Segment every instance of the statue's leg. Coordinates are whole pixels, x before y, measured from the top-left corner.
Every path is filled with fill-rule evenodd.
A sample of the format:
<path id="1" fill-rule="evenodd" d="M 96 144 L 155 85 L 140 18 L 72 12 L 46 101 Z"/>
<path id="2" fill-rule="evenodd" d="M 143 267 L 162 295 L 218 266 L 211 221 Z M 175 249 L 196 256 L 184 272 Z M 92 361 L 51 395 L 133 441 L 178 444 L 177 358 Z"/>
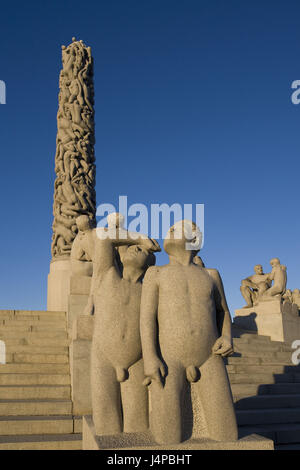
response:
<path id="1" fill-rule="evenodd" d="M 194 385 L 195 389 L 199 394 L 208 428 L 210 438 L 219 441 L 235 441 L 238 437 L 237 425 L 230 386 L 225 366 L 223 360 L 220 356 L 212 355 L 200 368 L 201 377 L 199 381 Z"/>
<path id="2" fill-rule="evenodd" d="M 122 417 L 121 406 L 120 385 L 117 380 L 115 370 L 111 363 L 104 357 L 97 343 L 93 339 L 91 355 L 91 382 L 92 400 L 93 420 L 94 422 L 96 435 L 107 435 L 116 434 L 122 432 Z"/>
<path id="3" fill-rule="evenodd" d="M 240 288 L 240 291 L 245 300 L 247 304 L 247 307 L 249 307 L 253 306 L 252 295 L 251 295 L 252 293 L 249 287 L 247 286 L 243 286 L 243 284 Z"/>
<path id="4" fill-rule="evenodd" d="M 144 378 L 144 373 L 143 360 L 141 359 L 129 368 L 129 378 L 121 384 L 121 391 L 123 410 L 124 432 L 144 432 L 149 429 L 149 418 L 148 395 L 148 388 L 143 385 Z"/>
<path id="5" fill-rule="evenodd" d="M 182 397 L 188 384 L 186 379 L 185 370 L 180 364 L 170 364 L 168 361 L 168 374 L 166 378 L 164 388 L 154 380 L 150 387 L 150 427 L 155 440 L 159 444 L 174 444 L 182 442 L 183 438 L 182 411 Z"/>

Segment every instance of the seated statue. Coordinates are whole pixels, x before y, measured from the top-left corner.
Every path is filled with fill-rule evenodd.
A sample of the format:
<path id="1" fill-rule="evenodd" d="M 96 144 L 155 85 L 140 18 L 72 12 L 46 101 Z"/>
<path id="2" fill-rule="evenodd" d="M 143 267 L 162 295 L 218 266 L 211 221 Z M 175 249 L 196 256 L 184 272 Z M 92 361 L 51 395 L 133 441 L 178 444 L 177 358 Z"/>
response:
<path id="1" fill-rule="evenodd" d="M 185 408 L 192 383 L 195 392 L 201 400 L 210 438 L 221 441 L 228 440 L 233 441 L 237 439 L 237 427 L 231 392 L 226 370 L 222 357 L 232 354 L 231 320 L 220 276 L 215 273 L 211 275 L 201 265 L 200 259 L 195 259 L 195 253 L 201 249 L 201 231 L 192 221 L 181 221 L 171 227 L 164 241 L 164 248 L 169 256 L 169 265 L 148 268 L 143 284 L 141 304 L 141 335 L 145 374 L 146 378 L 144 383 L 150 386 L 151 398 L 151 430 L 156 442 L 162 444 L 177 444 L 188 438 L 184 425 L 186 418 Z"/>
<path id="2" fill-rule="evenodd" d="M 155 252 L 161 250 L 157 242 L 143 235 L 127 231 L 119 225 L 112 228 L 109 224 L 108 228 L 97 228 L 97 236 L 93 258 L 93 276 L 95 280 L 91 302 L 94 306 L 94 328 L 91 353 L 91 376 L 92 412 L 96 435 L 111 435 L 123 432 L 139 432 L 146 431 L 149 426 L 148 396 L 147 387 L 143 384 L 144 376 L 139 324 L 140 320 L 140 305 L 143 277 L 149 266 L 155 264 Z M 123 269 L 121 274 L 115 259 L 116 247 L 120 247 L 119 253 Z"/>
<path id="3" fill-rule="evenodd" d="M 259 264 L 254 266 L 254 274 L 242 280 L 240 289 L 241 293 L 245 300 L 247 304 L 244 308 L 249 308 L 256 304 L 264 292 L 271 287 L 271 283 L 270 274 L 264 274 L 262 265 Z"/>
<path id="4" fill-rule="evenodd" d="M 275 296 L 279 295 L 281 296 L 285 293 L 286 289 L 287 279 L 286 266 L 281 265 L 279 258 L 274 258 L 270 260 L 270 264 L 272 268 L 272 270 L 269 276 L 269 280 L 273 281 L 273 285 L 264 292 L 262 296 L 262 300 L 268 300 Z"/>

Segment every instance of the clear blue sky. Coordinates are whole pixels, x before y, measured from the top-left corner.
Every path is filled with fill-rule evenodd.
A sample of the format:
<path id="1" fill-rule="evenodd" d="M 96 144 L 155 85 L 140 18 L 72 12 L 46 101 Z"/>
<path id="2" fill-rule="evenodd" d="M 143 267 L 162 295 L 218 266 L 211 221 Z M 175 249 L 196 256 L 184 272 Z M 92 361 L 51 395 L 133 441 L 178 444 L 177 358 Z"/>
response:
<path id="1" fill-rule="evenodd" d="M 218 268 L 222 275 L 231 311 L 245 304 L 239 292 L 240 280 L 250 274 L 255 264 L 260 263 L 268 270 L 270 258 L 277 256 L 287 266 L 289 288 L 299 287 L 300 219 L 299 215 L 300 167 L 299 151 L 300 135 L 300 107 L 291 103 L 291 83 L 300 78 L 300 0 L 185 0 L 129 0 L 53 1 L 1 2 L 0 78 L 7 84 L 7 105 L 0 105 L 1 198 L 3 205 L 1 232 L 0 308 L 46 309 L 47 277 L 50 259 L 58 78 L 61 65 L 61 44 L 68 45 L 73 35 L 91 46 L 95 62 L 96 150 L 97 172 L 97 203 L 106 202 L 116 203 L 119 195 L 128 195 L 128 203 L 205 203 L 205 245 L 201 254 L 207 266 Z M 165 257 L 159 254 L 158 264 L 165 263 Z"/>

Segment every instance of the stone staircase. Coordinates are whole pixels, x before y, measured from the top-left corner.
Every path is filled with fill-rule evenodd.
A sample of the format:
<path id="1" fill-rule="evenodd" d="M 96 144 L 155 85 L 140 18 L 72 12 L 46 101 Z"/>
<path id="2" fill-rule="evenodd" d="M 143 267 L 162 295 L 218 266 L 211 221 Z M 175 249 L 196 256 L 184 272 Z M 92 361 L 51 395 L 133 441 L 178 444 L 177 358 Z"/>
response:
<path id="1" fill-rule="evenodd" d="M 6 346 L 6 364 L 0 364 L 0 450 L 30 450 L 76 450 L 82 448 L 81 417 L 73 417 L 71 394 L 69 356 L 69 343 L 65 312 L 29 311 L 1 310 L 0 315 L 0 340 L 4 341 Z M 277 449 L 300 449 L 300 367 L 291 363 L 292 350 L 289 344 L 273 341 L 268 337 L 245 331 L 234 326 L 234 339 L 235 355 L 227 359 L 227 367 L 236 409 L 240 437 L 255 433 L 273 439 Z"/>
<path id="2" fill-rule="evenodd" d="M 0 340 L 4 341 L 6 346 L 6 364 L 0 364 L 0 450 L 72 450 L 81 449 L 81 421 L 72 415 L 69 357 L 69 343 L 65 312 L 25 311 L 1 310 L 0 315 Z"/>
<path id="3" fill-rule="evenodd" d="M 290 344 L 272 341 L 268 336 L 259 336 L 254 333 L 239 329 L 234 327 L 234 343 L 235 355 L 227 359 L 227 368 L 235 404 L 240 437 L 254 433 L 270 438 L 274 441 L 276 449 L 300 449 L 300 366 L 293 365 L 291 360 L 293 351 Z"/>

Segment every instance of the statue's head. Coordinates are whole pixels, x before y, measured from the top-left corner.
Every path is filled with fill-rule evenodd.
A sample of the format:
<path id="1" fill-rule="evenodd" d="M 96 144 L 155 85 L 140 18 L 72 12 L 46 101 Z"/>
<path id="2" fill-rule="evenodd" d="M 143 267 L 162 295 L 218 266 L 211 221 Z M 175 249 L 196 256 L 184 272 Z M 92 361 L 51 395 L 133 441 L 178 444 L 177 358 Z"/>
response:
<path id="1" fill-rule="evenodd" d="M 300 295 L 300 291 L 297 287 L 295 290 L 294 288 L 293 294 Z"/>
<path id="2" fill-rule="evenodd" d="M 254 268 L 254 272 L 257 274 L 263 274 L 263 269 L 262 265 L 258 264 L 259 265 L 255 265 Z"/>
<path id="3" fill-rule="evenodd" d="M 141 245 L 130 245 L 132 246 L 121 247 L 124 249 L 119 249 L 120 259 L 123 266 L 125 268 L 130 266 L 139 270 L 143 270 L 145 273 L 149 266 L 154 266 L 156 262 L 156 258 L 153 252 L 151 252 L 147 249 Z"/>
<path id="4" fill-rule="evenodd" d="M 201 246 L 202 238 L 202 234 L 200 230 L 197 225 L 193 222 L 189 220 L 182 220 L 175 223 L 169 230 L 165 238 L 164 243 L 164 248 L 166 252 L 170 255 L 174 255 L 179 252 L 186 251 L 190 251 L 196 253 L 200 250 Z"/>
<path id="5" fill-rule="evenodd" d="M 272 268 L 280 265 L 280 260 L 278 258 L 274 258 L 270 260 L 270 264 L 272 267 Z"/>
<path id="6" fill-rule="evenodd" d="M 76 224 L 78 228 L 78 230 L 84 232 L 91 229 L 91 223 L 90 218 L 86 215 L 82 215 L 76 218 Z"/>

